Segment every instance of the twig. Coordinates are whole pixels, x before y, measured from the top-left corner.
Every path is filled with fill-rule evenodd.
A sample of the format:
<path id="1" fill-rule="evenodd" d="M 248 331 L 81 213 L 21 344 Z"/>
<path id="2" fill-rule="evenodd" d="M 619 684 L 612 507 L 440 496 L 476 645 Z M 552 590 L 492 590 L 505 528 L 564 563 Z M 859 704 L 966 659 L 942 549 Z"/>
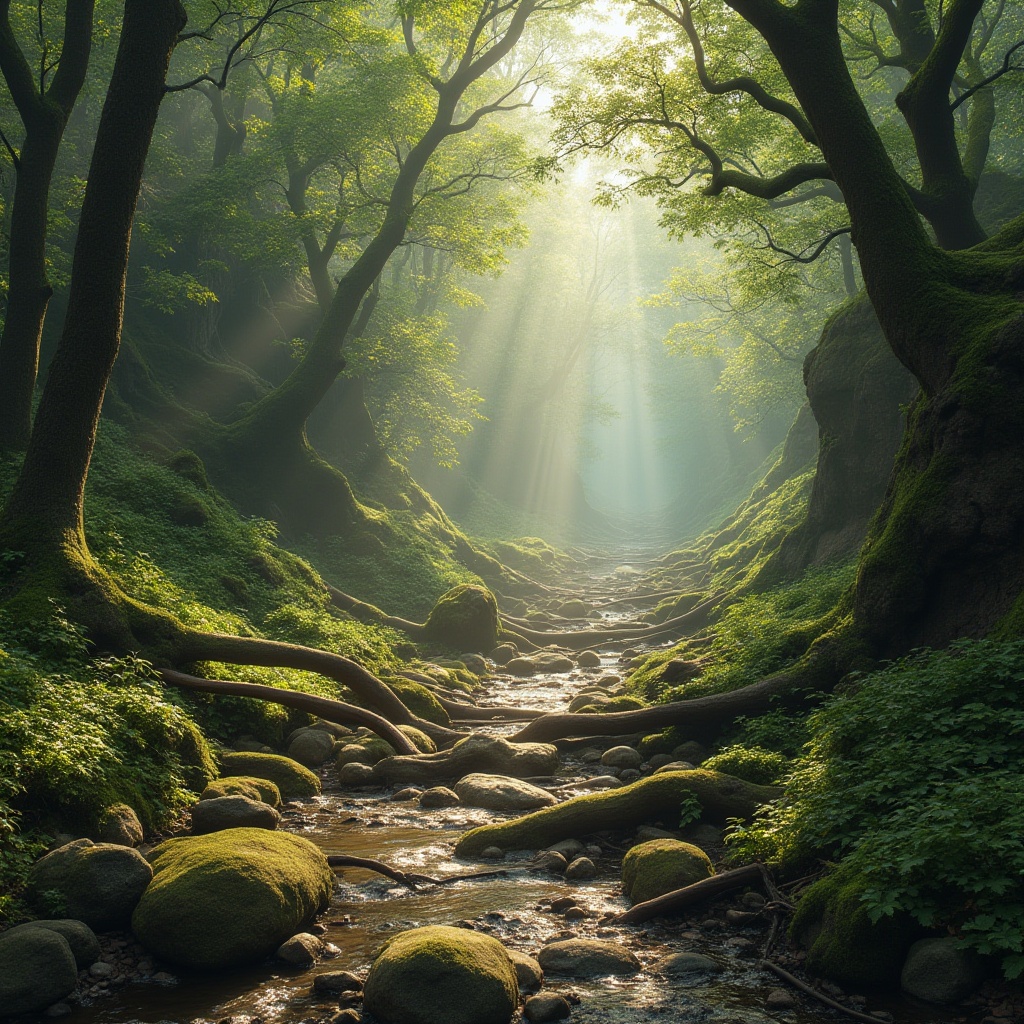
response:
<path id="1" fill-rule="evenodd" d="M 777 965 L 767 960 L 762 960 L 761 966 L 769 970 L 788 983 L 824 1004 L 853 1019 L 865 1022 L 869 1024 L 879 1024 L 879 1018 L 851 1009 L 815 989 Z"/>

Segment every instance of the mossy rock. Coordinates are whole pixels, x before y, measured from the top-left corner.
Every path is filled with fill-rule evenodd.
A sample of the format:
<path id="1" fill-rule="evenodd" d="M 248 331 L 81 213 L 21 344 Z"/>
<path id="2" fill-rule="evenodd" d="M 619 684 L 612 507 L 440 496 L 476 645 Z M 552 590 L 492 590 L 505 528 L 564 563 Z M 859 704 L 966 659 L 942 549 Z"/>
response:
<path id="1" fill-rule="evenodd" d="M 790 936 L 807 950 L 806 966 L 809 971 L 845 985 L 859 986 L 880 986 L 897 982 L 908 949 L 921 932 L 920 927 L 906 913 L 871 921 L 862 897 L 869 884 L 863 877 L 840 870 L 809 887 L 802 896 L 790 927 Z"/>
<path id="2" fill-rule="evenodd" d="M 420 752 L 425 753 L 437 753 L 437 746 L 433 739 L 420 730 L 412 726 L 406 725 L 399 725 L 398 728 L 408 739 L 410 739 Z"/>
<path id="3" fill-rule="evenodd" d="M 595 708 L 596 713 L 610 713 L 624 711 L 638 710 L 648 707 L 646 703 L 635 697 L 627 695 L 621 695 L 598 703 Z"/>
<path id="4" fill-rule="evenodd" d="M 280 755 L 251 752 L 232 752 L 221 756 L 221 774 L 226 777 L 239 776 L 267 779 L 277 786 L 283 800 L 303 799 L 319 795 L 321 791 L 320 779 L 312 772 L 292 759 Z"/>
<path id="5" fill-rule="evenodd" d="M 499 626 L 497 605 L 493 594 L 483 586 L 468 584 L 461 584 L 444 593 L 429 614 L 425 626 L 425 633 L 429 639 L 453 648 L 466 651 L 490 651 L 498 645 Z"/>
<path id="6" fill-rule="evenodd" d="M 790 761 L 782 754 L 759 747 L 746 747 L 738 746 L 729 747 L 705 760 L 702 765 L 703 769 L 716 771 L 760 785 L 770 785 L 777 784 L 790 768 Z"/>
<path id="7" fill-rule="evenodd" d="M 269 804 L 276 808 L 281 806 L 282 800 L 280 791 L 275 783 L 265 779 L 244 776 L 215 779 L 203 791 L 199 800 L 214 799 L 225 796 L 240 795 Z"/>
<path id="8" fill-rule="evenodd" d="M 508 1024 L 517 1013 L 519 998 L 515 967 L 501 943 L 489 936 L 459 928 L 443 926 L 429 926 L 404 931 L 388 942 L 373 964 L 364 986 L 364 1008 L 383 1024 L 496 1024 Z"/>
<path id="9" fill-rule="evenodd" d="M 414 715 L 431 723 L 446 726 L 450 725 L 450 718 L 434 694 L 420 683 L 400 677 L 391 677 L 384 681 L 401 701 Z"/>
<path id="10" fill-rule="evenodd" d="M 149 855 L 155 874 L 132 918 L 133 932 L 146 949 L 166 960 L 185 967 L 215 969 L 257 963 L 275 951 L 283 941 L 302 929 L 329 901 L 333 887 L 333 874 L 324 855 L 311 841 L 289 833 L 239 827 L 204 836 L 168 839 Z"/>
<path id="11" fill-rule="evenodd" d="M 714 871 L 711 861 L 703 850 L 691 844 L 672 839 L 655 839 L 635 846 L 628 851 L 622 862 L 622 885 L 624 894 L 634 903 L 643 902 L 695 883 L 713 875 Z"/>
<path id="12" fill-rule="evenodd" d="M 656 733 L 645 736 L 635 745 L 638 750 L 645 759 L 657 754 L 671 754 L 675 747 L 682 743 L 685 737 L 678 728 L 673 726 Z"/>
<path id="13" fill-rule="evenodd" d="M 396 756 L 396 750 L 382 738 L 375 736 L 354 736 L 351 741 L 345 743 L 339 750 L 336 763 L 340 767 L 350 763 L 360 763 L 372 766 L 386 758 Z"/>

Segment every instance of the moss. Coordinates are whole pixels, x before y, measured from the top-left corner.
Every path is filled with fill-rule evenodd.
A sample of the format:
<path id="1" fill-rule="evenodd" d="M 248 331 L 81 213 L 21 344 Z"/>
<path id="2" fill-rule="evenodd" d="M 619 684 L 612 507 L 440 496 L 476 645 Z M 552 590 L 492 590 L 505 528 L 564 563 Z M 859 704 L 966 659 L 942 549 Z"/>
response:
<path id="1" fill-rule="evenodd" d="M 292 759 L 283 756 L 263 753 L 231 752 L 221 756 L 221 768 L 223 776 L 249 776 L 268 780 L 276 784 L 284 801 L 318 796 L 321 791 L 320 779 L 312 772 Z"/>
<path id="2" fill-rule="evenodd" d="M 209 490 L 210 486 L 205 466 L 201 458 L 194 452 L 188 449 L 182 449 L 171 455 L 166 461 L 167 467 L 177 475 L 203 490 Z"/>
<path id="3" fill-rule="evenodd" d="M 396 756 L 396 750 L 384 740 L 375 736 L 358 736 L 344 744 L 338 754 L 337 763 L 339 767 L 352 762 L 373 765 L 386 758 Z"/>
<path id="4" fill-rule="evenodd" d="M 745 747 L 737 745 L 725 749 L 704 761 L 702 767 L 727 774 L 760 785 L 777 785 L 790 767 L 790 761 L 784 755 L 758 747 Z"/>
<path id="5" fill-rule="evenodd" d="M 437 746 L 433 739 L 432 739 L 420 730 L 412 726 L 406 725 L 398 725 L 399 730 L 411 740 L 420 752 L 425 753 L 436 753 Z"/>
<path id="6" fill-rule="evenodd" d="M 212 799 L 232 795 L 242 795 L 254 800 L 266 803 L 276 808 L 281 806 L 282 800 L 281 794 L 276 784 L 266 779 L 248 776 L 237 776 L 217 779 L 213 781 L 202 791 L 201 799 Z"/>
<path id="7" fill-rule="evenodd" d="M 636 744 L 636 748 L 645 760 L 657 754 L 670 754 L 682 743 L 687 739 L 677 727 L 673 726 L 656 733 L 645 736 Z"/>
<path id="8" fill-rule="evenodd" d="M 260 962 L 329 903 L 334 877 L 324 854 L 311 841 L 288 833 L 249 828 L 224 830 L 207 836 L 170 839 L 158 847 L 149 855 L 155 874 L 133 916 L 131 929 L 148 950 L 172 963 L 194 968 L 213 969 Z"/>
<path id="9" fill-rule="evenodd" d="M 448 726 L 451 719 L 433 693 L 420 683 L 400 677 L 390 677 L 385 680 L 387 685 L 413 714 L 426 721 L 436 724 Z"/>
<path id="10" fill-rule="evenodd" d="M 896 982 L 907 951 L 921 930 L 908 915 L 898 914 L 872 922 L 862 899 L 867 883 L 859 876 L 838 871 L 808 888 L 801 898 L 790 927 L 790 935 L 807 950 L 806 967 L 812 972 L 844 984 L 859 986 L 879 986 Z"/>
<path id="11" fill-rule="evenodd" d="M 502 944 L 492 937 L 463 929 L 444 926 L 431 926 L 405 931 L 389 941 L 373 964 L 364 986 L 364 1006 L 377 1019 L 398 1024 L 435 1024 L 442 1019 L 449 1024 L 509 1024 L 519 1005 L 518 984 L 514 966 Z"/>
<path id="12" fill-rule="evenodd" d="M 648 706 L 645 702 L 636 697 L 625 695 L 621 695 L 594 705 L 593 710 L 597 713 L 610 713 L 624 711 L 638 710 Z M 585 708 L 580 711 L 587 712 L 590 708 Z"/>
<path id="13" fill-rule="evenodd" d="M 622 863 L 622 884 L 624 894 L 634 903 L 643 902 L 702 880 L 714 874 L 712 863 L 704 851 L 691 844 L 671 839 L 656 839 L 633 847 L 626 853 Z"/>
<path id="14" fill-rule="evenodd" d="M 490 651 L 497 645 L 499 628 L 497 605 L 493 594 L 483 586 L 463 584 L 450 589 L 439 599 L 427 618 L 424 631 L 430 639 L 462 651 Z"/>

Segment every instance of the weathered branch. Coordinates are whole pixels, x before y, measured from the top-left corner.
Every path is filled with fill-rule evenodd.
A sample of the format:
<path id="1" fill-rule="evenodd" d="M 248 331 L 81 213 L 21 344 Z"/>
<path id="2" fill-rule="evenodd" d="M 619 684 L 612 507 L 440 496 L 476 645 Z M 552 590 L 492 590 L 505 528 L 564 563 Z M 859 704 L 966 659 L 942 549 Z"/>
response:
<path id="1" fill-rule="evenodd" d="M 625 925 L 645 922 L 653 918 L 680 911 L 692 905 L 713 899 L 724 893 L 761 881 L 761 865 L 755 863 L 718 874 L 652 899 L 636 904 L 628 910 L 612 918 L 609 923 Z"/>

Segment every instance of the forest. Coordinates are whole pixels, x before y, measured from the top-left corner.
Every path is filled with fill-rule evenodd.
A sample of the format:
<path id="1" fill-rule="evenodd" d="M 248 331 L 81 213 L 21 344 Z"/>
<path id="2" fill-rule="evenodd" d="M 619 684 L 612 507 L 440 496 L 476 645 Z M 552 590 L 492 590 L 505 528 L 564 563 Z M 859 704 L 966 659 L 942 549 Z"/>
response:
<path id="1" fill-rule="evenodd" d="M 0 0 L 0 1020 L 86 1024 L 654 1024 L 1021 1024 L 1024 1000 L 1024 3 L 1004 0 Z"/>

